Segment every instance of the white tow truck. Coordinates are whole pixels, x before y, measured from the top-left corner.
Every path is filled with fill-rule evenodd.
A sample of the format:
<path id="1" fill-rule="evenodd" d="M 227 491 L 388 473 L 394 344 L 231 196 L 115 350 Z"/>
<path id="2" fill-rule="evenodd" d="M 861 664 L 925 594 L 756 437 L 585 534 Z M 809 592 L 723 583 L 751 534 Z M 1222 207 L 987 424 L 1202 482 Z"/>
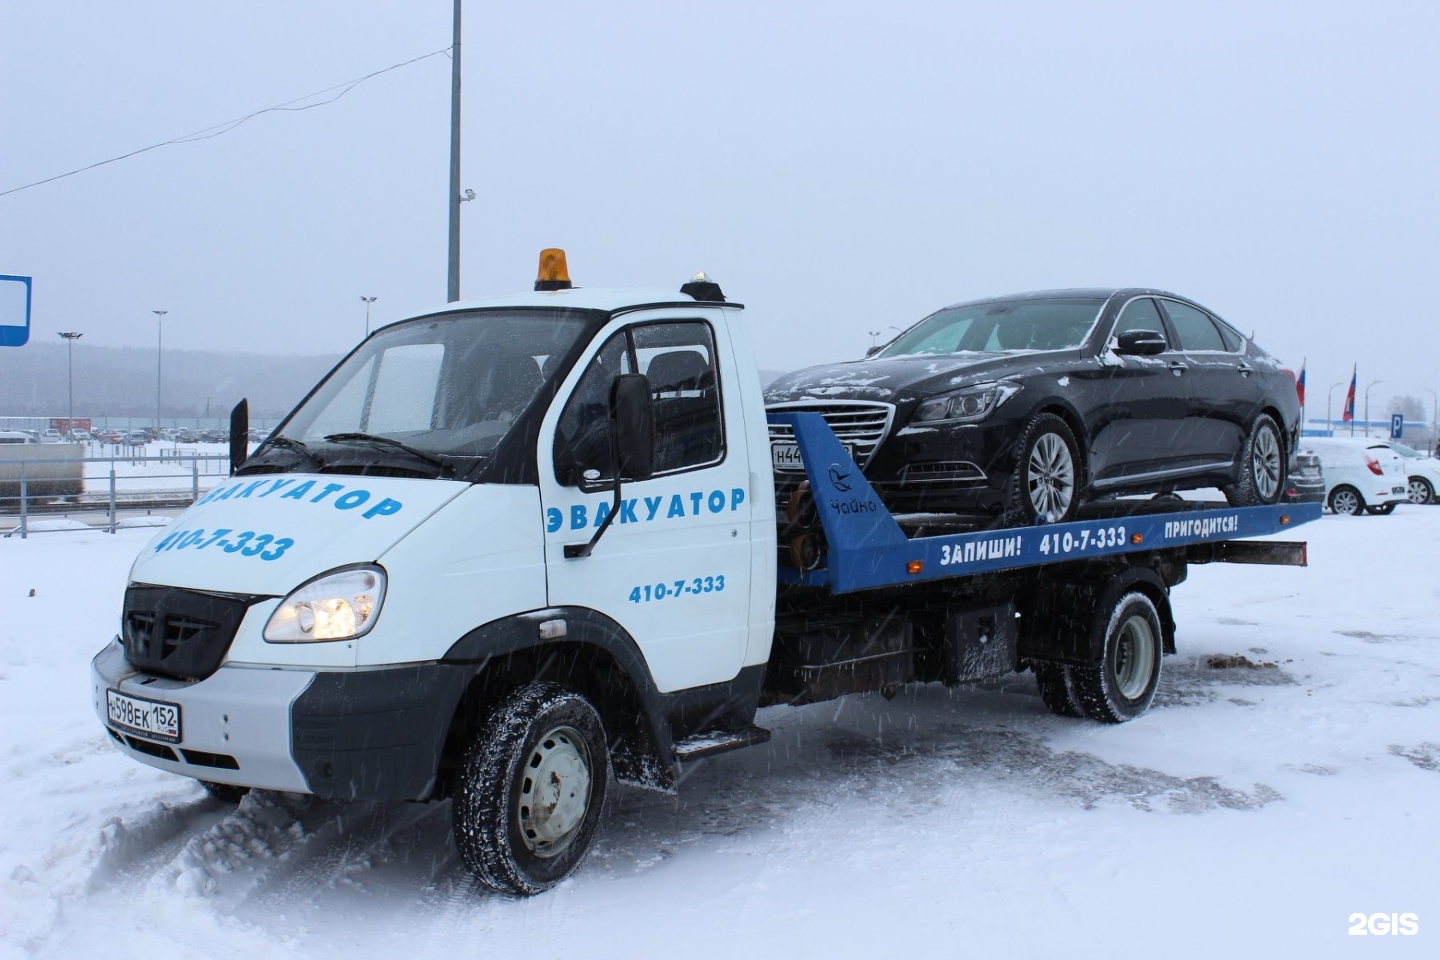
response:
<path id="1" fill-rule="evenodd" d="M 682 769 L 702 757 L 768 740 L 756 710 L 926 682 L 959 684 L 1030 669 L 1052 711 L 1114 723 L 1146 711 L 1176 636 L 1167 595 L 1193 562 L 1305 563 L 1304 543 L 1248 541 L 1319 517 L 1319 504 L 1237 508 L 1170 501 L 1097 504 L 1074 523 L 930 533 L 890 514 L 820 414 L 767 414 L 740 311 L 703 275 L 674 291 L 573 289 L 560 251 L 545 251 L 535 293 L 452 305 L 377 329 L 334 368 L 249 458 L 234 448 L 234 472 L 143 548 L 131 571 L 119 633 L 92 661 L 93 706 L 116 745 L 142 763 L 201 780 L 217 798 L 259 788 L 346 799 L 452 800 L 454 839 L 466 865 L 491 888 L 528 895 L 547 889 L 574 871 L 589 848 L 611 779 L 673 792 Z M 777 506 L 771 464 L 800 457 L 809 481 Z M 246 437 L 242 401 L 231 437 Z"/>

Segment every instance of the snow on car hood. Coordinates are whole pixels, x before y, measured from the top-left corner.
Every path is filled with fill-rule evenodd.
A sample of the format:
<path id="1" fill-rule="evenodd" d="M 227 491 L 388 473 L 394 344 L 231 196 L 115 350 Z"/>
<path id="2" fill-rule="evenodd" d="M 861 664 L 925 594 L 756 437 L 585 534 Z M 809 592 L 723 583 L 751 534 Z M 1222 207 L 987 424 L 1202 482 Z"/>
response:
<path id="1" fill-rule="evenodd" d="M 206 494 L 143 547 L 130 572 L 131 581 L 229 593 L 281 596 L 309 577 L 346 564 L 373 561 L 470 485 L 447 480 L 379 478 L 364 476 L 287 474 L 231 478 Z"/>
<path id="2" fill-rule="evenodd" d="M 1034 371 L 1040 366 L 1049 367 L 1079 358 L 1079 350 L 1047 351 L 1015 350 L 999 352 L 967 352 L 941 355 L 927 354 L 865 359 L 810 367 L 779 377 L 765 388 L 765 403 L 770 404 L 799 401 L 821 401 L 831 399 L 860 399 L 888 402 L 930 395 L 970 384 Z"/>

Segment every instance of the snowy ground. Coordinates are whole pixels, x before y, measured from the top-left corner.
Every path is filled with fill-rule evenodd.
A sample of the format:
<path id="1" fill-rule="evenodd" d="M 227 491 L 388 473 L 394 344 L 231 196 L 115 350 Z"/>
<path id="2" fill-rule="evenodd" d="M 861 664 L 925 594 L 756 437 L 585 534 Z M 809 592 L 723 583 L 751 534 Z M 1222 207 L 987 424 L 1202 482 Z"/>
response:
<path id="1" fill-rule="evenodd" d="M 89 705 L 87 661 L 114 633 L 129 560 L 153 531 L 65 532 L 0 541 L 0 776 L 0 957 L 210 958 L 557 957 L 1243 957 L 1436 956 L 1440 930 L 1440 509 L 1402 505 L 1392 517 L 1329 517 L 1296 531 L 1310 541 L 1310 569 L 1199 566 L 1174 594 L 1181 654 L 1167 659 L 1162 691 L 1149 715 L 1119 728 L 1057 718 L 1043 708 L 1027 675 L 984 689 L 912 688 L 889 703 L 877 696 L 761 713 L 776 735 L 770 745 L 712 759 L 686 780 L 679 800 L 617 789 L 596 849 L 574 878 L 544 896 L 522 901 L 481 892 L 467 877 L 448 839 L 449 804 L 335 804 L 292 795 L 252 794 L 235 809 L 205 798 L 197 784 L 144 767 L 113 751 Z M 1417 936 L 1349 937 L 1352 913 L 1416 913 Z M 1243 657 L 1256 666 L 1210 667 L 1214 656 Z"/>

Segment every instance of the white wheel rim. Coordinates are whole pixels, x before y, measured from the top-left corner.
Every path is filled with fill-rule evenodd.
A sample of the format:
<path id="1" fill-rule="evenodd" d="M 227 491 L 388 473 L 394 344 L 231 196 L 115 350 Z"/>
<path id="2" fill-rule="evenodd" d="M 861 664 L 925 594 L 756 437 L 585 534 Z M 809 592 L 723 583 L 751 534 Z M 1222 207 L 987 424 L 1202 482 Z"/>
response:
<path id="1" fill-rule="evenodd" d="M 1281 476 L 1281 455 L 1279 441 L 1274 431 L 1267 424 L 1260 429 L 1256 436 L 1251 459 L 1252 478 L 1257 492 L 1262 500 L 1269 501 L 1275 497 L 1279 489 Z"/>
<path id="2" fill-rule="evenodd" d="M 1146 617 L 1136 615 L 1128 618 L 1120 629 L 1117 645 L 1115 672 L 1116 685 L 1119 693 L 1128 700 L 1135 700 L 1141 697 L 1149 687 L 1155 664 L 1154 633 Z"/>
<path id="3" fill-rule="evenodd" d="M 1334 495 L 1332 503 L 1332 507 L 1336 513 L 1351 514 L 1355 512 L 1358 502 L 1353 494 L 1348 491 L 1342 491 Z"/>
<path id="4" fill-rule="evenodd" d="M 1046 433 L 1039 437 L 1031 451 L 1027 465 L 1029 501 L 1035 514 L 1053 517 L 1063 516 L 1068 509 L 1074 495 L 1075 477 L 1075 466 L 1068 447 L 1057 434 Z"/>
<path id="5" fill-rule="evenodd" d="M 1418 478 L 1414 478 L 1409 481 L 1408 490 L 1408 498 L 1410 502 L 1417 504 L 1423 504 L 1428 502 L 1430 494 L 1428 489 L 1424 481 Z"/>
<path id="6" fill-rule="evenodd" d="M 589 807 L 591 780 L 589 752 L 580 733 L 570 726 L 559 726 L 543 736 L 527 758 L 520 774 L 522 779 L 517 814 L 521 834 L 529 851 L 541 859 L 556 856 L 566 848 L 584 822 Z"/>

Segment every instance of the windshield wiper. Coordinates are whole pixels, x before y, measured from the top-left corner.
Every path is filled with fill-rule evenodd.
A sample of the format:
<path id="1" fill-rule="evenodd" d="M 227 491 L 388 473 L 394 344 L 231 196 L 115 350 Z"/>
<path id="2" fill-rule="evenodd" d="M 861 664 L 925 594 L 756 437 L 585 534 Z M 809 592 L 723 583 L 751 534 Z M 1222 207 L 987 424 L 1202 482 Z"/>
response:
<path id="1" fill-rule="evenodd" d="M 277 434 L 269 437 L 263 446 L 275 446 L 293 450 L 299 453 L 311 461 L 318 467 L 323 468 L 327 463 L 300 441 L 287 436 Z"/>
<path id="2" fill-rule="evenodd" d="M 443 473 L 453 473 L 453 466 L 440 458 L 393 438 L 360 432 L 343 432 L 324 436 L 326 442 L 361 442 L 400 450 L 415 458 L 432 465 Z"/>

